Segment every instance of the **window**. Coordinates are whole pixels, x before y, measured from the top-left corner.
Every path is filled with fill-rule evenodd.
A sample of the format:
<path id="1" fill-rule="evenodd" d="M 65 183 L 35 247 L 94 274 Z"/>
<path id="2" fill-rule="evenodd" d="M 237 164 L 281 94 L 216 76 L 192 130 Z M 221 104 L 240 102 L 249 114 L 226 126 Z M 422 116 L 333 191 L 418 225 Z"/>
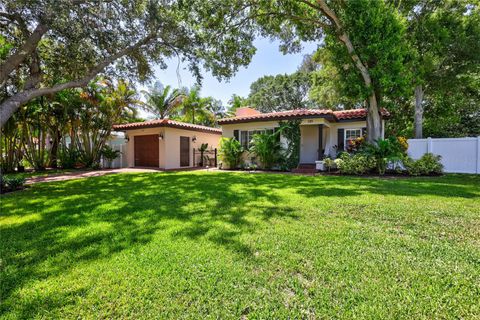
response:
<path id="1" fill-rule="evenodd" d="M 267 129 L 263 130 L 253 130 L 245 131 L 241 130 L 239 135 L 241 144 L 244 149 L 247 150 L 249 149 L 254 135 L 256 134 L 260 134 L 265 133 L 271 134 L 275 131 L 272 129 Z"/>
<path id="2" fill-rule="evenodd" d="M 349 141 L 354 140 L 362 136 L 362 129 L 345 129 L 345 138 L 344 145 L 346 149 L 349 145 Z"/>

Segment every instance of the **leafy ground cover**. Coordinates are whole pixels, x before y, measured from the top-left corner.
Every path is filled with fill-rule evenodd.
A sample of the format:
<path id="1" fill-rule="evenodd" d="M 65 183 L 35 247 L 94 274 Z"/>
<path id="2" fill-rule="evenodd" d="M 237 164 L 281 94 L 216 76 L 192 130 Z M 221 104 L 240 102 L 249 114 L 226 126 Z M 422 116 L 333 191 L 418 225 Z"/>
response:
<path id="1" fill-rule="evenodd" d="M 386 179 L 331 176 L 303 176 L 275 174 L 220 172 L 160 172 L 156 173 L 120 174 L 60 182 L 37 184 L 26 190 L 1 196 L 0 218 L 1 294 L 0 316 L 6 318 L 234 318 L 380 318 L 384 319 L 461 318 L 480 318 L 480 176 L 458 175 L 402 179 Z"/>

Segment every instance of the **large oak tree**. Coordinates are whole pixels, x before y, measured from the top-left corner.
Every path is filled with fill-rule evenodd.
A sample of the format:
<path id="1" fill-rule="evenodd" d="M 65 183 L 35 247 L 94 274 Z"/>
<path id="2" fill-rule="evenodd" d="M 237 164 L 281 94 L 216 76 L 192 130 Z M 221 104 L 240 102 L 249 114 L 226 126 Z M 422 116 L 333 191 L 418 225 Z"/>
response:
<path id="1" fill-rule="evenodd" d="M 254 15 L 264 34 L 281 38 L 284 42 L 283 50 L 292 51 L 298 49 L 299 41 L 316 41 L 326 47 L 335 57 L 335 61 L 343 72 L 344 78 L 358 88 L 368 107 L 367 125 L 369 142 L 373 142 L 380 138 L 382 132 L 380 110 L 384 95 L 400 94 L 407 83 L 404 64 L 406 51 L 404 39 L 405 31 L 405 23 L 395 8 L 380 0 L 333 1 L 323 0 L 252 0 L 252 4 L 255 8 Z"/>
<path id="2" fill-rule="evenodd" d="M 188 62 L 190 70 L 200 79 L 202 67 L 219 78 L 229 77 L 235 72 L 238 66 L 248 64 L 255 50 L 252 44 L 253 33 L 249 29 L 250 20 L 245 17 L 248 13 L 243 4 L 231 1 L 215 0 L 206 1 L 198 0 L 132 0 L 128 1 L 114 0 L 105 1 L 95 0 L 5 0 L 0 3 L 0 40 L 5 44 L 0 57 L 0 122 L 2 126 L 20 106 L 37 97 L 70 88 L 85 86 L 99 73 L 143 81 L 151 77 L 153 64 L 165 67 L 165 59 L 176 56 Z"/>

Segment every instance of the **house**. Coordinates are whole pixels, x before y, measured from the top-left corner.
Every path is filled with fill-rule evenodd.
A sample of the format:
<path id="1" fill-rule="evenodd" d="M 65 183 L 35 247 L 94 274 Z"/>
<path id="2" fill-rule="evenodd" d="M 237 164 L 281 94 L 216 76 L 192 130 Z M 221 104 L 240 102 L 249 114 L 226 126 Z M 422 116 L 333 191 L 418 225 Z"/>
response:
<path id="1" fill-rule="evenodd" d="M 168 119 L 160 119 L 151 121 L 114 125 L 114 131 L 123 131 L 125 134 L 126 149 L 125 156 L 128 167 L 154 167 L 167 170 L 173 169 L 197 167 L 201 163 L 208 165 L 215 165 L 216 152 L 221 134 L 220 129 L 176 121 Z M 206 153 L 211 156 L 208 159 L 202 160 L 198 148 L 205 143 L 209 144 Z"/>
<path id="2" fill-rule="evenodd" d="M 345 150 L 349 140 L 363 136 L 366 132 L 366 123 L 367 109 L 358 109 L 338 111 L 334 111 L 326 109 L 299 109 L 287 111 L 268 113 L 263 113 L 248 107 L 238 108 L 234 117 L 219 120 L 224 137 L 234 137 L 239 140 L 243 147 L 248 150 L 254 134 L 274 129 L 279 127 L 279 121 L 284 121 L 292 119 L 301 119 L 300 129 L 301 133 L 300 164 L 314 164 L 316 160 L 321 160 L 324 156 L 335 157 L 338 151 Z M 384 119 L 388 118 L 389 114 L 387 110 L 382 110 L 382 137 L 383 135 Z M 281 137 L 281 141 L 286 142 Z"/>

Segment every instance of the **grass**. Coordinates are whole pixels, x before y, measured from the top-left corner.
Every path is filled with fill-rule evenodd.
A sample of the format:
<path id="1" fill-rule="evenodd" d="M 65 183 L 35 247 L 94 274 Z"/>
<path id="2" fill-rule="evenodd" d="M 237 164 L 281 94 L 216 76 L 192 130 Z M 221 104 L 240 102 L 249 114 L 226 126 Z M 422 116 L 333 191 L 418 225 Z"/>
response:
<path id="1" fill-rule="evenodd" d="M 27 190 L 2 196 L 0 217 L 1 295 L 0 316 L 6 318 L 126 318 L 142 319 L 163 318 L 201 319 L 313 318 L 416 319 L 480 318 L 480 176 L 453 175 L 431 178 L 392 179 L 215 172 L 170 173 L 121 174 L 60 182 L 38 184 Z"/>
<path id="2" fill-rule="evenodd" d="M 26 178 L 37 177 L 46 177 L 51 175 L 66 174 L 78 171 L 82 171 L 84 170 L 72 169 L 50 169 L 50 168 L 43 171 L 38 171 L 28 170 L 24 172 L 17 172 L 4 174 L 8 176 L 13 176 Z"/>

